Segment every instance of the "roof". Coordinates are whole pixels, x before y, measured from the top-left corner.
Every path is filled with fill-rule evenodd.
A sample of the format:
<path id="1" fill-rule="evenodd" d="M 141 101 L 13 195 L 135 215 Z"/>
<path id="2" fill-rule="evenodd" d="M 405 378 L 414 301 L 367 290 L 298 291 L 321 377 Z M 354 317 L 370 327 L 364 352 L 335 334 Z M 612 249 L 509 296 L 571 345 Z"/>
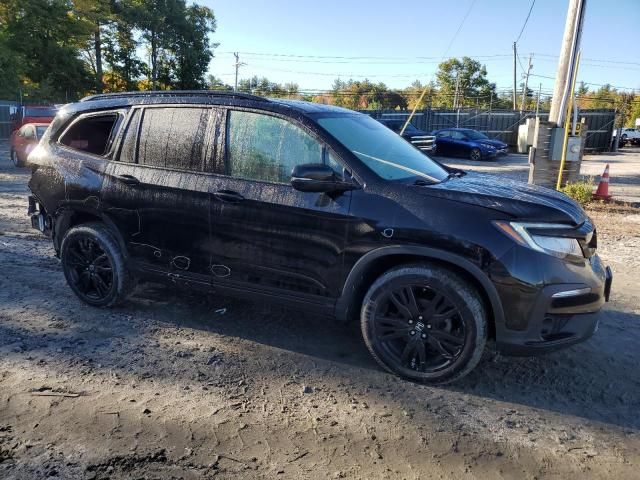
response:
<path id="1" fill-rule="evenodd" d="M 340 107 L 318 103 L 296 100 L 275 98 L 271 98 L 270 101 L 277 104 L 284 105 L 296 110 L 306 113 L 359 113 L 348 109 Z"/>
<path id="2" fill-rule="evenodd" d="M 261 106 L 270 110 L 293 111 L 304 114 L 337 113 L 357 113 L 350 110 L 333 106 L 297 100 L 274 98 L 267 98 L 241 92 L 201 90 L 170 90 L 166 91 L 126 92 L 91 95 L 84 98 L 79 102 L 65 106 L 65 110 L 70 113 L 98 109 L 116 108 L 144 104 L 182 103 L 189 104 L 196 103 L 216 105 Z"/>

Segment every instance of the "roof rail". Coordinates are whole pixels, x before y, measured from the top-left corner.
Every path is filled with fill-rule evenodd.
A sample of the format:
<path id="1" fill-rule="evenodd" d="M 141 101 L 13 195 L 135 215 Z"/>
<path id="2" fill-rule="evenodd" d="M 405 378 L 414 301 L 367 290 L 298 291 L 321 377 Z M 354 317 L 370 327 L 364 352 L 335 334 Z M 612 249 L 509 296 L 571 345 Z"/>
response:
<path id="1" fill-rule="evenodd" d="M 229 91 L 213 90 L 162 90 L 160 91 L 148 91 L 126 92 L 121 92 L 91 95 L 81 99 L 80 102 L 108 99 L 153 96 L 180 97 L 190 96 L 223 97 L 243 99 L 259 101 L 269 101 L 266 98 L 246 93 Z"/>

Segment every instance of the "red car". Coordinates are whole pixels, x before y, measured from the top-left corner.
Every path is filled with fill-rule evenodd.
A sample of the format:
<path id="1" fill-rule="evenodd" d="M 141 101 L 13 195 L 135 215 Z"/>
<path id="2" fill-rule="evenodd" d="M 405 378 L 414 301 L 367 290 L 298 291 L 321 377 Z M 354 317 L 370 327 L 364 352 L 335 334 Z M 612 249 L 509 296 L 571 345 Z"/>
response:
<path id="1" fill-rule="evenodd" d="M 28 106 L 22 106 L 18 107 L 16 112 L 11 116 L 13 124 L 12 125 L 12 131 L 14 131 L 29 123 L 35 124 L 42 123 L 48 124 L 53 120 L 57 112 L 57 106 L 50 106 L 30 105 Z"/>
<path id="2" fill-rule="evenodd" d="M 11 159 L 15 166 L 20 167 L 27 165 L 27 158 L 29 154 L 36 146 L 50 123 L 28 123 L 12 133 L 10 152 Z"/>

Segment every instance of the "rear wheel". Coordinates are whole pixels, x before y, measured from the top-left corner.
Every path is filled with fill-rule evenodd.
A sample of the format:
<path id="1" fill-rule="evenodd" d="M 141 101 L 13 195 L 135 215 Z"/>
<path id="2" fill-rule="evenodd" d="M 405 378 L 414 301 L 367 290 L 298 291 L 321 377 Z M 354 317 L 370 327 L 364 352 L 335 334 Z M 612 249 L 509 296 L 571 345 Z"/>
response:
<path id="1" fill-rule="evenodd" d="M 472 148 L 469 155 L 471 160 L 475 161 L 479 161 L 482 160 L 482 154 L 479 148 Z"/>
<path id="2" fill-rule="evenodd" d="M 70 287 L 81 300 L 90 305 L 100 307 L 107 307 L 115 305 L 125 300 L 132 287 L 132 279 L 126 267 L 120 247 L 112 234 L 105 225 L 98 223 L 89 223 L 74 227 L 67 232 L 62 242 L 60 255 L 65 276 Z"/>
<path id="3" fill-rule="evenodd" d="M 432 146 L 430 153 L 434 156 L 438 155 L 437 145 L 434 143 Z"/>
<path id="4" fill-rule="evenodd" d="M 445 383 L 453 381 L 469 373 L 480 361 L 487 339 L 487 325 L 486 314 L 478 293 L 468 282 L 449 270 L 429 265 L 411 265 L 393 269 L 384 274 L 371 286 L 364 299 L 361 315 L 361 325 L 363 337 L 370 352 L 380 365 L 391 372 L 408 379 L 425 383 Z"/>

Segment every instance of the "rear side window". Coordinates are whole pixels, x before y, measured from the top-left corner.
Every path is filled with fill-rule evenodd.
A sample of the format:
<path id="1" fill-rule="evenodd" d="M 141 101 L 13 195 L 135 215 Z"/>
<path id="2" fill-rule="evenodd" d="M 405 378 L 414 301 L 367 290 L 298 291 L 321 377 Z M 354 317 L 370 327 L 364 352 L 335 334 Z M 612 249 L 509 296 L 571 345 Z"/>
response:
<path id="1" fill-rule="evenodd" d="M 60 143 L 74 149 L 101 156 L 107 155 L 119 116 L 116 112 L 102 115 L 94 115 L 82 118 L 70 126 L 60 139 Z"/>
<path id="2" fill-rule="evenodd" d="M 138 163 L 142 165 L 181 169 L 195 171 L 204 171 L 205 140 L 211 109 L 192 107 L 172 107 L 168 108 L 147 108 L 142 115 L 138 145 Z"/>
<path id="3" fill-rule="evenodd" d="M 273 116 L 241 111 L 230 111 L 228 130 L 227 156 L 229 175 L 238 178 L 283 183 L 289 183 L 293 167 L 298 164 L 317 163 L 323 163 L 323 146 L 308 134 L 298 127 L 287 121 Z"/>

